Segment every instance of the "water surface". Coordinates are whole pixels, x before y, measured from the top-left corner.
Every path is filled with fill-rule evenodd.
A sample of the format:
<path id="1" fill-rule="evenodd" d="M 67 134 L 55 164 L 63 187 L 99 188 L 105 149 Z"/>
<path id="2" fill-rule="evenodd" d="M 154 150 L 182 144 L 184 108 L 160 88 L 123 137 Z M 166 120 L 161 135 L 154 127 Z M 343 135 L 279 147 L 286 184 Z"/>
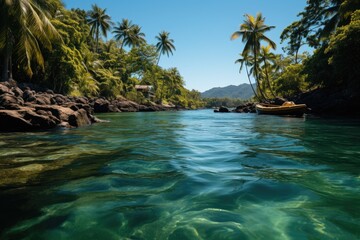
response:
<path id="1" fill-rule="evenodd" d="M 70 130 L 59 130 L 51 132 L 0 134 L 0 239 L 198 239 L 360 239 L 360 121 L 356 120 L 260 116 L 253 114 L 215 114 L 209 110 L 199 111 L 105 114 L 98 116 L 111 122 Z"/>

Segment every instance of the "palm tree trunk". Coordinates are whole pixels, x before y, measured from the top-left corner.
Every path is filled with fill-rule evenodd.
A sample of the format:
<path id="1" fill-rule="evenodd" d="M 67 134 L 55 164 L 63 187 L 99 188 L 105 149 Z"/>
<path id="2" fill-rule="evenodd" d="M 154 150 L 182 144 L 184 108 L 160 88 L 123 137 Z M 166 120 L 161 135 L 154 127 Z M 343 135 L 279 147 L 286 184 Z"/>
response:
<path id="1" fill-rule="evenodd" d="M 270 83 L 267 69 L 267 65 L 266 60 L 264 60 L 265 68 L 265 72 L 266 78 L 269 88 L 270 91 L 274 98 L 276 98 L 276 97 L 273 91 L 272 92 L 271 84 Z"/>
<path id="2" fill-rule="evenodd" d="M 257 82 L 257 86 L 258 88 L 262 98 L 263 98 L 263 100 L 267 101 L 267 99 L 264 94 L 261 88 L 259 79 L 258 75 L 257 66 L 257 51 L 258 50 L 254 49 L 254 67 L 256 82 Z"/>
<path id="3" fill-rule="evenodd" d="M 159 65 L 159 61 L 160 61 L 161 54 L 160 53 L 157 63 L 157 65 Z"/>
<path id="4" fill-rule="evenodd" d="M 99 35 L 99 27 L 97 27 L 96 34 L 96 53 L 98 53 L 98 49 Z"/>
<path id="5" fill-rule="evenodd" d="M 259 99 L 259 97 L 258 97 L 256 92 L 252 84 L 250 78 L 250 76 L 246 63 L 245 66 L 247 74 L 248 79 L 253 92 L 256 98 Z"/>
<path id="6" fill-rule="evenodd" d="M 124 43 L 124 39 L 121 44 L 120 51 L 121 52 L 122 52 Z"/>
<path id="7" fill-rule="evenodd" d="M 1 75 L 1 81 L 8 81 L 9 79 L 9 67 L 10 57 L 10 53 L 8 44 L 6 44 L 5 49 L 5 53 L 2 60 L 3 60 L 2 64 Z"/>

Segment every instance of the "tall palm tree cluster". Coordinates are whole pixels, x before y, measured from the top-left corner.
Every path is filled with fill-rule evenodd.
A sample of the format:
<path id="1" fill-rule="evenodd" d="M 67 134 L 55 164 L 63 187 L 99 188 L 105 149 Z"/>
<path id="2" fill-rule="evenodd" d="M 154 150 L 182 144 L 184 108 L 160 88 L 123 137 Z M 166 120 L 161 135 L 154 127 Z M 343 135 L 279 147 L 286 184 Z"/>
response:
<path id="1" fill-rule="evenodd" d="M 124 46 L 133 47 L 137 47 L 141 45 L 146 43 L 145 34 L 141 31 L 141 27 L 138 25 L 133 23 L 127 19 L 122 19 L 122 22 L 118 22 L 114 28 L 113 32 L 115 40 L 121 42 L 121 51 Z M 98 52 L 99 33 L 101 32 L 103 36 L 107 37 L 107 33 L 110 29 L 113 24 L 110 17 L 106 13 L 106 9 L 102 9 L 95 4 L 92 6 L 92 10 L 89 11 L 87 21 L 91 28 L 91 33 L 94 37 L 96 41 L 96 52 Z M 161 54 L 167 54 L 168 57 L 170 52 L 172 55 L 174 49 L 175 51 L 174 40 L 169 38 L 170 33 L 163 31 L 155 38 L 159 41 L 156 45 L 159 55 L 158 62 L 159 62 Z"/>
<path id="2" fill-rule="evenodd" d="M 270 53 L 270 49 L 276 49 L 276 44 L 264 34 L 275 27 L 273 26 L 268 26 L 264 23 L 265 19 L 260 12 L 255 17 L 246 13 L 244 22 L 240 25 L 240 29 L 231 35 L 231 41 L 240 37 L 242 41 L 245 45 L 241 54 L 241 58 L 234 63 L 240 63 L 240 72 L 245 64 L 248 79 L 252 87 L 252 83 L 250 77 L 252 74 L 256 82 L 256 90 L 253 88 L 254 93 L 257 99 L 264 101 L 268 99 L 266 88 L 270 91 L 271 95 L 275 97 L 269 78 L 269 61 L 273 61 L 275 58 L 274 54 Z M 268 44 L 267 46 L 261 46 L 262 41 Z M 251 69 L 247 70 L 249 66 Z"/>

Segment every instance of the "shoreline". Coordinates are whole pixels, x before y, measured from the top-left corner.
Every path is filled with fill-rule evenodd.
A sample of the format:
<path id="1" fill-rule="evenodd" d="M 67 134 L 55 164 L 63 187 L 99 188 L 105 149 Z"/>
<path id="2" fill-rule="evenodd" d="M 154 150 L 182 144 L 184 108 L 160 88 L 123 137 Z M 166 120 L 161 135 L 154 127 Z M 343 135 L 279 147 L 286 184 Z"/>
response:
<path id="1" fill-rule="evenodd" d="M 0 82 L 0 132 L 23 132 L 49 130 L 57 128 L 73 128 L 90 125 L 96 123 L 103 122 L 94 116 L 95 113 L 126 112 L 150 112 L 159 111 L 180 110 L 175 106 L 169 106 L 157 104 L 150 102 L 146 105 L 137 103 L 126 99 L 122 97 L 117 99 L 111 100 L 99 97 L 100 98 L 74 97 L 55 93 L 47 88 L 42 91 L 35 90 L 26 85 L 20 86 L 14 81 L 9 81 L 5 82 Z"/>

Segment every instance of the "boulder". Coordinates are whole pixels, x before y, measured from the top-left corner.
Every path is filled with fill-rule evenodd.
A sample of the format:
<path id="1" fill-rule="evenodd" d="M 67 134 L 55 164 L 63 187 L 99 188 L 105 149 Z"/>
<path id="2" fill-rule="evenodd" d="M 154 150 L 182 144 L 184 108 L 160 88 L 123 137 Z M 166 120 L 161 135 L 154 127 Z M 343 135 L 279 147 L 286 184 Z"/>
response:
<path id="1" fill-rule="evenodd" d="M 25 120 L 21 114 L 17 111 L 11 110 L 0 110 L 0 131 L 6 132 L 23 131 L 28 131 L 33 129 L 31 123 Z"/>
<path id="2" fill-rule="evenodd" d="M 23 91 L 18 87 L 13 87 L 11 88 L 11 92 L 13 92 L 16 97 L 20 97 L 23 98 Z"/>
<path id="3" fill-rule="evenodd" d="M 43 130 L 55 128 L 60 121 L 51 115 L 44 116 L 37 113 L 33 111 L 33 109 L 25 107 L 20 108 L 22 109 L 16 110 L 0 110 L 0 131 L 10 132 L 17 131 L 26 131 Z"/>
<path id="4" fill-rule="evenodd" d="M 35 96 L 35 92 L 31 90 L 28 89 L 24 91 L 23 94 L 23 100 L 26 102 L 32 102 L 36 100 Z"/>
<path id="5" fill-rule="evenodd" d="M 85 109 L 80 109 L 69 116 L 68 121 L 69 124 L 74 127 L 78 127 L 90 125 L 91 123 L 90 119 L 88 117 L 87 113 Z"/>
<path id="6" fill-rule="evenodd" d="M 11 106 L 18 105 L 24 105 L 24 102 L 22 98 L 18 97 L 14 96 L 16 95 L 11 95 L 10 93 L 6 93 L 1 95 L 0 96 L 0 105 L 4 107 L 5 109 L 9 109 L 13 107 Z"/>
<path id="7" fill-rule="evenodd" d="M 218 112 L 222 113 L 226 113 L 230 112 L 228 108 L 222 106 L 222 108 L 221 106 L 218 110 Z"/>
<path id="8" fill-rule="evenodd" d="M 5 85 L 1 83 L 0 84 L 0 96 L 1 94 L 10 93 L 10 88 L 9 88 Z"/>
<path id="9" fill-rule="evenodd" d="M 75 111 L 69 108 L 64 107 L 56 105 L 49 105 L 45 106 L 39 105 L 34 105 L 36 111 L 43 110 L 47 112 L 49 111 L 55 117 L 61 121 L 59 122 L 66 122 L 69 120 L 69 116 L 74 114 Z"/>
<path id="10" fill-rule="evenodd" d="M 110 112 L 110 111 L 109 107 L 110 103 L 109 101 L 101 98 L 99 98 L 94 101 L 94 106 L 93 106 L 95 114 L 96 113 L 101 113 Z"/>

